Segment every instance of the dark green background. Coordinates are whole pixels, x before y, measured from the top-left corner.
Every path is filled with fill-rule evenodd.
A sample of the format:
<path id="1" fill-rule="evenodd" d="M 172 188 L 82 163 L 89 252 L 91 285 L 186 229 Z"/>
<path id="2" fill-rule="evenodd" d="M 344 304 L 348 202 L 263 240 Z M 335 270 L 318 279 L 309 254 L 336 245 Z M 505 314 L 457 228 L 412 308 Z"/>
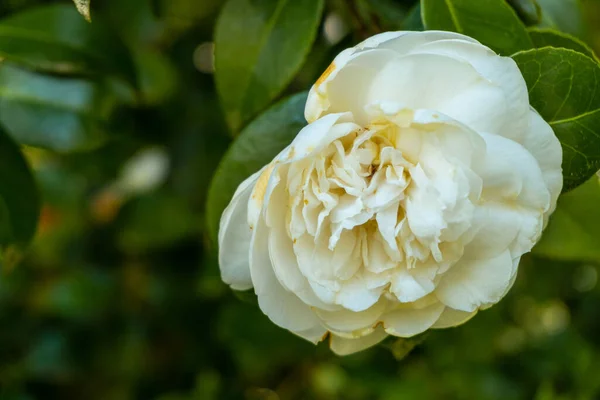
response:
<path id="1" fill-rule="evenodd" d="M 97 93 L 75 113 L 84 122 L 72 131 L 72 141 L 34 133 L 60 130 L 36 108 L 21 116 L 3 111 L 0 99 L 0 122 L 19 142 L 52 147 L 51 151 L 28 147 L 24 149 L 41 188 L 43 205 L 37 236 L 21 263 L 15 264 L 6 252 L 0 277 L 0 400 L 56 399 L 116 400 L 134 399 L 186 400 L 237 399 L 493 399 L 580 400 L 600 398 L 600 287 L 597 283 L 599 242 L 600 198 L 595 187 L 566 196 L 559 223 L 565 224 L 564 241 L 554 228 L 554 242 L 572 246 L 556 253 L 554 244 L 541 246 L 538 255 L 524 258 L 515 287 L 500 304 L 476 316 L 471 322 L 458 328 L 431 332 L 424 342 L 399 362 L 385 345 L 342 359 L 331 354 L 324 343 L 316 347 L 271 324 L 246 295 L 236 295 L 221 283 L 205 215 L 208 184 L 233 137 L 220 106 L 212 73 L 198 71 L 194 63 L 194 50 L 211 40 L 222 0 L 92 0 L 92 24 L 121 39 L 134 56 L 134 63 L 112 56 L 119 43 L 102 34 L 92 52 L 101 56 L 83 56 L 65 71 L 31 71 L 28 66 L 0 65 L 0 87 L 19 87 L 7 73 L 37 74 L 54 79 L 72 79 L 84 85 L 93 85 Z M 334 46 L 325 39 L 322 21 L 307 60 L 278 99 L 307 89 L 340 50 L 384 29 L 419 28 L 418 14 L 411 13 L 412 1 L 388 0 L 325 1 L 324 17 L 336 11 L 345 22 L 349 32 Z M 600 1 L 585 0 L 579 13 L 577 1 L 538 0 L 545 12 L 541 21 L 530 9 L 531 1 L 511 1 L 524 21 L 556 28 L 584 39 L 592 48 L 600 50 L 600 16 Z M 120 199 L 107 198 L 106 189 L 116 179 L 123 164 L 140 149 L 152 146 L 164 147 L 172 162 L 166 183 L 151 191 Z M 70 1 L 0 0 L 0 19 L 50 3 L 73 7 Z M 590 211 L 579 217 L 583 232 L 572 230 L 573 219 L 565 216 L 569 208 L 580 210 L 579 195 Z M 134 73 L 140 83 L 136 99 L 120 83 Z M 67 34 L 73 18 L 51 21 Z M 584 258 L 575 250 L 581 242 L 591 251 Z M 57 95 L 49 86 L 38 97 Z M 549 260 L 544 256 L 573 261 Z"/>

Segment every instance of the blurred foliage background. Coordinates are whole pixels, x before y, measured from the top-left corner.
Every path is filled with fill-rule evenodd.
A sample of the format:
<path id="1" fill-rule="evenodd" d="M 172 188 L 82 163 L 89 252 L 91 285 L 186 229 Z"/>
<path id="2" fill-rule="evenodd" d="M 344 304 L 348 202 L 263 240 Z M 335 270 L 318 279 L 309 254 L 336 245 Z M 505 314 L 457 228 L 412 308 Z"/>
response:
<path id="1" fill-rule="evenodd" d="M 21 144 L 39 185 L 43 204 L 36 236 L 27 252 L 8 248 L 0 262 L 0 400 L 59 399 L 155 399 L 159 400 L 234 399 L 494 399 L 579 400 L 600 398 L 600 288 L 597 284 L 600 254 L 600 191 L 596 178 L 563 198 L 548 237 L 521 265 L 517 283 L 505 300 L 458 328 L 433 332 L 405 358 L 398 362 L 406 348 L 390 343 L 346 358 L 335 357 L 324 343 L 316 347 L 273 325 L 245 295 L 236 295 L 221 282 L 205 211 L 209 185 L 219 162 L 239 130 L 276 100 L 308 89 L 339 51 L 383 30 L 422 29 L 416 1 L 388 0 L 300 0 L 286 18 L 302 28 L 295 34 L 284 30 L 272 36 L 289 62 L 280 64 L 275 54 L 261 61 L 269 79 L 251 84 L 270 86 L 267 96 L 244 99 L 244 113 L 236 112 L 235 98 L 218 97 L 214 76 L 215 28 L 218 40 L 238 46 L 240 60 L 252 53 L 253 33 L 262 30 L 265 16 L 250 14 L 242 7 L 270 7 L 266 0 L 174 0 L 93 0 L 91 25 L 78 14 L 71 1 L 0 0 L 0 126 Z M 521 19 L 529 25 L 549 26 L 576 36 L 600 52 L 600 2 L 592 0 L 510 0 Z M 234 62 L 229 67 L 232 79 L 220 82 L 222 94 L 239 91 L 234 76 L 248 72 Z M 247 17 L 236 24 L 236 13 Z"/>

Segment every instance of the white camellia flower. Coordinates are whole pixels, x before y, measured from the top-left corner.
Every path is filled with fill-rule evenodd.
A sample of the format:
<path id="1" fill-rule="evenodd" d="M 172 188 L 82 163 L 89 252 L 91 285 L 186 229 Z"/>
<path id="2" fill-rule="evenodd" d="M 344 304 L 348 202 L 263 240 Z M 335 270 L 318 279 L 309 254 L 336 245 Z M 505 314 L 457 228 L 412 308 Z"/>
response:
<path id="1" fill-rule="evenodd" d="M 385 32 L 341 53 L 311 89 L 306 106 L 306 118 L 310 123 L 273 161 L 241 184 L 222 216 L 219 235 L 220 263 L 223 280 L 236 290 L 254 289 L 262 311 L 276 324 L 316 344 L 329 334 L 331 349 L 338 354 L 350 354 L 376 344 L 387 336 L 408 337 L 431 329 L 458 325 L 500 300 L 514 283 L 520 258 L 537 242 L 562 188 L 561 147 L 550 126 L 530 106 L 525 82 L 513 59 L 499 56 L 473 39 L 453 32 Z"/>

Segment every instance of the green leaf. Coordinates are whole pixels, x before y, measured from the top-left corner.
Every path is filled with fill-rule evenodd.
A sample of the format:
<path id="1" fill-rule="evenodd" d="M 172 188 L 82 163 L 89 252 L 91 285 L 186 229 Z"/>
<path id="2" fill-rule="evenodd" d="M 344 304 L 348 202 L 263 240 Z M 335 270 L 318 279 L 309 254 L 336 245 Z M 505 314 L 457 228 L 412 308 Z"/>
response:
<path id="1" fill-rule="evenodd" d="M 14 139 L 21 143 L 63 152 L 83 150 L 87 150 L 98 146 L 105 141 L 107 129 L 106 124 L 116 104 L 116 99 L 103 83 L 71 78 L 64 78 L 39 74 L 6 64 L 0 64 L 0 123 L 4 126 Z"/>
<path id="2" fill-rule="evenodd" d="M 584 27 L 581 3 L 579 0 L 536 0 L 541 9 L 541 19 L 540 26 L 554 28 L 566 33 L 579 37 L 583 36 L 584 32 Z"/>
<path id="3" fill-rule="evenodd" d="M 245 128 L 229 149 L 221 161 L 210 186 L 207 203 L 207 220 L 209 232 L 215 244 L 216 242 L 220 218 L 223 211 L 230 201 L 237 187 L 242 181 L 267 164 L 282 150 L 289 145 L 297 134 L 306 124 L 303 113 L 307 95 L 306 93 L 300 93 L 286 99 L 275 105 L 260 116 Z"/>
<path id="4" fill-rule="evenodd" d="M 554 259 L 572 261 L 578 260 L 591 261 L 600 261 L 600 249 L 598 245 L 600 238 L 600 183 L 597 176 L 593 176 L 590 180 L 576 189 L 560 197 L 557 208 L 551 218 L 548 226 L 544 232 L 540 241 L 533 250 L 534 254 Z"/>
<path id="5" fill-rule="evenodd" d="M 592 59 L 582 54 L 569 49 L 546 47 L 547 48 L 529 50 L 517 53 L 513 57 L 522 72 L 528 87 L 531 104 L 552 127 L 563 147 L 563 160 L 564 192 L 572 189 L 583 183 L 600 168 L 600 66 Z"/>
<path id="6" fill-rule="evenodd" d="M 136 82 L 135 68 L 127 48 L 113 32 L 98 20 L 91 24 L 85 21 L 77 12 L 74 7 L 65 4 L 33 8 L 0 20 L 0 57 L 39 70 L 60 74 L 87 74 L 108 73 L 120 77 L 135 86 Z"/>
<path id="7" fill-rule="evenodd" d="M 38 190 L 31 172 L 17 145 L 0 128 L 0 247 L 12 244 L 22 246 L 28 243 L 35 233 L 40 210 L 40 202 Z"/>
<path id="8" fill-rule="evenodd" d="M 423 21 L 427 30 L 442 30 L 458 32 L 474 38 L 502 55 L 510 55 L 518 51 L 532 48 L 533 45 L 524 25 L 510 6 L 503 0 L 480 0 L 476 2 L 472 0 L 421 0 Z"/>
<path id="9" fill-rule="evenodd" d="M 508 3 L 514 8 L 518 15 L 521 19 L 526 25 L 531 25 L 539 23 L 541 16 L 541 9 L 535 0 L 508 0 Z"/>
<path id="10" fill-rule="evenodd" d="M 548 28 L 529 28 L 528 30 L 531 38 L 536 48 L 541 48 L 550 46 L 553 47 L 571 49 L 584 54 L 592 58 L 597 59 L 592 49 L 582 41 L 570 35 Z"/>
<path id="11" fill-rule="evenodd" d="M 90 7 L 90 0 L 73 0 L 76 7 L 79 13 L 89 22 L 91 22 Z"/>
<path id="12" fill-rule="evenodd" d="M 370 14 L 368 19 L 364 22 L 370 21 L 370 25 L 375 29 L 386 30 L 398 30 L 403 29 L 403 22 L 407 13 L 405 7 L 399 4 L 394 0 L 365 0 L 357 3 L 357 7 L 363 4 L 368 14 Z"/>
<path id="13" fill-rule="evenodd" d="M 402 24 L 404 30 L 419 31 L 426 30 L 423 23 L 421 7 L 421 3 L 416 3 L 410 10 L 406 16 Z"/>
<path id="14" fill-rule="evenodd" d="M 298 71 L 310 49 L 316 35 L 323 8 L 323 0 L 229 0 L 223 9 L 217 24 L 215 36 L 215 60 L 217 89 L 231 130 L 236 133 L 254 116 L 278 96 Z"/>

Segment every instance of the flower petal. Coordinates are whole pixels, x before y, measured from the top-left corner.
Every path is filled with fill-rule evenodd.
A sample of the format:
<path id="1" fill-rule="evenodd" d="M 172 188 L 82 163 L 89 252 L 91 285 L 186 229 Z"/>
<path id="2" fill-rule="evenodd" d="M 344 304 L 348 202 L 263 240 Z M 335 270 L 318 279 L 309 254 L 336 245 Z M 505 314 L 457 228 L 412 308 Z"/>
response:
<path id="1" fill-rule="evenodd" d="M 444 55 L 467 62 L 474 67 L 477 72 L 488 81 L 498 86 L 504 92 L 504 103 L 506 107 L 491 108 L 491 113 L 481 114 L 468 107 L 458 107 L 453 117 L 478 131 L 498 134 L 509 137 L 513 135 L 521 135 L 526 132 L 529 124 L 528 116 L 529 102 L 526 84 L 520 71 L 515 62 L 509 57 L 501 57 L 487 47 L 475 42 L 457 38 L 434 41 L 415 48 L 412 53 L 424 53 Z"/>
<path id="2" fill-rule="evenodd" d="M 219 244 L 219 262 L 222 279 L 225 283 L 229 285 L 235 290 L 246 290 L 252 288 L 252 283 L 249 266 L 249 249 L 252 233 L 248 223 L 247 212 L 247 204 L 254 186 L 260 174 L 260 170 L 248 178 L 240 184 L 231 201 L 221 216 L 218 240 Z"/>
<path id="3" fill-rule="evenodd" d="M 317 153 L 332 142 L 356 130 L 360 130 L 360 126 L 354 123 L 352 114 L 348 112 L 340 112 L 342 113 L 330 114 L 313 122 L 303 128 L 294 139 L 291 144 L 275 157 L 273 163 L 289 163 L 301 160 L 313 154 Z"/>
<path id="4" fill-rule="evenodd" d="M 273 270 L 268 249 L 268 239 L 269 233 L 263 215 L 258 221 L 250 246 L 250 271 L 260 309 L 277 325 L 294 332 L 311 331 L 315 337 L 315 331 L 323 334 L 327 331 L 323 328 L 319 332 L 320 321 L 308 305 L 303 302 L 294 294 L 284 289 L 279 282 Z"/>
<path id="5" fill-rule="evenodd" d="M 366 83 L 363 87 L 367 87 L 374 71 L 380 70 L 389 59 L 399 55 L 405 55 L 416 47 L 434 41 L 448 39 L 459 39 L 464 41 L 477 43 L 474 39 L 456 33 L 441 31 L 414 32 L 410 31 L 399 31 L 395 32 L 385 32 L 371 37 L 353 47 L 342 51 L 313 86 L 310 90 L 305 109 L 305 117 L 310 123 L 324 115 L 333 112 L 330 108 L 329 91 L 328 84 L 337 78 L 338 73 L 343 70 L 351 63 L 354 71 L 346 72 L 354 83 L 362 81 Z M 356 91 L 351 95 L 356 97 Z M 346 111 L 355 111 L 348 108 Z"/>
<path id="6" fill-rule="evenodd" d="M 483 306 L 493 304 L 500 301 L 511 281 L 513 269 L 513 261 L 508 249 L 494 258 L 483 260 L 472 260 L 462 259 L 445 273 L 434 292 L 438 299 L 445 305 L 452 308 L 468 312 L 472 312 Z"/>
<path id="7" fill-rule="evenodd" d="M 475 237 L 465 246 L 465 258 L 483 260 L 497 256 L 508 249 L 515 258 L 530 251 L 540 236 L 542 228 L 542 213 L 512 205 L 493 202 L 488 202 L 476 207 L 474 213 L 472 224 L 472 229 Z"/>
<path id="8" fill-rule="evenodd" d="M 432 328 L 439 329 L 453 327 L 460 325 L 466 322 L 472 318 L 476 315 L 477 311 L 467 312 L 446 307 L 436 322 L 432 326 Z"/>
<path id="9" fill-rule="evenodd" d="M 404 302 L 412 302 L 420 299 L 432 292 L 436 288 L 432 278 L 434 277 L 438 267 L 437 265 L 426 266 L 422 265 L 418 267 L 410 270 L 406 269 L 402 269 L 394 274 L 394 277 L 391 283 L 390 291 L 396 296 L 399 301 Z"/>
<path id="10" fill-rule="evenodd" d="M 383 101 L 397 102 L 413 109 L 420 108 L 436 110 L 460 121 L 465 114 L 465 110 L 469 110 L 468 116 L 485 116 L 500 115 L 506 111 L 506 101 L 503 91 L 495 85 L 485 79 L 468 63 L 448 56 L 433 54 L 413 54 L 384 58 L 383 56 L 373 57 L 372 64 L 368 52 L 350 61 L 327 86 L 328 113 L 336 113 L 350 110 L 359 124 L 365 125 L 369 122 L 364 109 L 370 104 Z M 379 55 L 382 50 L 369 50 Z"/>
<path id="11" fill-rule="evenodd" d="M 340 308 L 339 306 L 331 305 L 320 300 L 315 294 L 308 282 L 306 278 L 301 272 L 295 255 L 292 241 L 288 234 L 285 226 L 288 207 L 286 195 L 286 188 L 282 185 L 278 185 L 273 190 L 269 198 L 269 203 L 265 211 L 267 224 L 270 225 L 268 246 L 269 250 L 270 259 L 273 266 L 273 270 L 278 280 L 285 289 L 297 295 L 302 301 L 311 306 L 321 308 L 328 310 L 335 310 Z M 278 173 L 286 171 L 283 169 Z"/>
<path id="12" fill-rule="evenodd" d="M 384 328 L 387 333 L 394 336 L 403 337 L 410 337 L 423 332 L 430 328 L 437 320 L 445 308 L 444 305 L 437 301 L 422 308 L 415 308 L 411 306 L 400 307 L 390 312 L 387 312 L 383 317 Z"/>
<path id="13" fill-rule="evenodd" d="M 519 143 L 501 136 L 490 134 L 482 133 L 487 149 L 484 162 L 479 169 L 474 171 L 482 178 L 484 183 L 482 195 L 486 200 L 496 200 L 514 202 L 528 208 L 540 211 L 546 211 L 550 206 L 550 194 L 543 178 L 541 169 L 537 161 L 529 151 Z"/>
<path id="14" fill-rule="evenodd" d="M 357 312 L 346 310 L 333 311 L 315 310 L 315 311 L 327 329 L 336 333 L 337 335 L 350 338 L 354 337 L 353 332 L 370 329 L 377 323 L 380 317 L 385 310 L 388 303 L 386 299 L 380 299 L 375 305 L 361 312 Z"/>
<path id="15" fill-rule="evenodd" d="M 550 193 L 550 207 L 546 213 L 545 220 L 547 220 L 548 215 L 552 213 L 556 207 L 558 197 L 562 190 L 563 185 L 562 166 L 562 148 L 560 143 L 549 124 L 533 109 L 530 109 L 529 116 L 529 128 L 520 142 L 536 159 L 541 170 L 544 182 Z"/>
<path id="16" fill-rule="evenodd" d="M 373 333 L 354 339 L 344 338 L 331 333 L 330 346 L 331 350 L 336 354 L 342 356 L 351 354 L 362 351 L 379 343 L 385 339 L 388 335 L 382 328 L 377 328 Z"/>
<path id="17" fill-rule="evenodd" d="M 350 111 L 355 117 L 359 117 L 359 121 L 364 124 L 366 121 L 362 117 L 364 113 L 363 107 L 365 103 L 361 102 L 365 97 L 373 79 L 390 61 L 398 57 L 396 52 L 389 50 L 371 49 L 355 53 L 341 66 L 335 61 L 331 64 L 336 66 L 336 70 L 325 80 L 316 84 L 309 94 L 305 111 L 305 115 L 308 121 L 315 121 L 322 115 Z"/>

